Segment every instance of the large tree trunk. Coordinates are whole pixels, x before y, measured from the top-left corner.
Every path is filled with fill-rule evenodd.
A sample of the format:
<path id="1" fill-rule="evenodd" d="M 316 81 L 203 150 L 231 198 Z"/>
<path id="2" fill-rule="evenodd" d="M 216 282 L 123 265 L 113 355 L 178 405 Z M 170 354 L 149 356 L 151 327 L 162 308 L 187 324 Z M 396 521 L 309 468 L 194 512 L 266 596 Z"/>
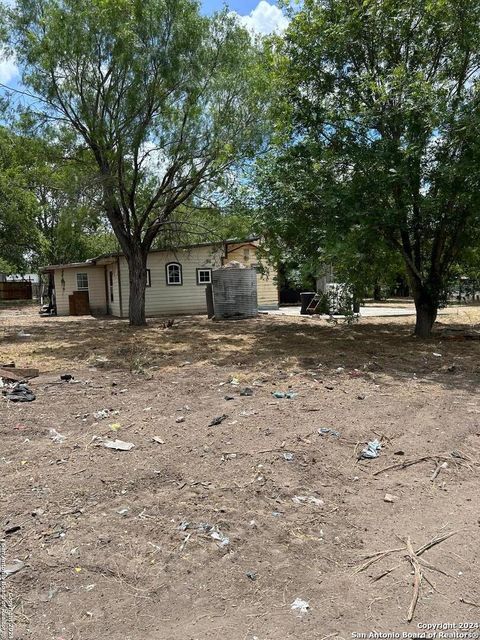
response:
<path id="1" fill-rule="evenodd" d="M 145 303 L 146 278 L 147 274 L 146 269 L 147 253 L 136 247 L 133 252 L 127 255 L 127 259 L 129 270 L 129 318 L 131 326 L 146 326 Z"/>
<path id="2" fill-rule="evenodd" d="M 373 297 L 374 301 L 381 301 L 382 299 L 382 292 L 380 284 L 377 281 L 374 285 L 373 293 Z"/>
<path id="3" fill-rule="evenodd" d="M 431 337 L 431 332 L 437 316 L 439 304 L 439 297 L 438 293 L 435 289 L 428 285 L 416 283 L 413 287 L 413 292 L 416 310 L 416 314 L 415 335 L 420 338 L 427 338 Z"/>

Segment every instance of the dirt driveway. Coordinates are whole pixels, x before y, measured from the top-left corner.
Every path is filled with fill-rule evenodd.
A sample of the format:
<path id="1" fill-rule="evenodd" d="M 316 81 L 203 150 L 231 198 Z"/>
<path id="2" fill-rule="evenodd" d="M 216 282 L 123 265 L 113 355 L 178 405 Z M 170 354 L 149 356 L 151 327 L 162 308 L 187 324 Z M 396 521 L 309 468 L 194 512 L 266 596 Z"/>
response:
<path id="1" fill-rule="evenodd" d="M 16 637 L 37 640 L 279 640 L 346 639 L 373 632 L 422 634 L 426 625 L 461 625 L 480 621 L 480 464 L 479 341 L 462 339 L 461 323 L 472 336 L 480 311 L 459 309 L 442 317 L 435 340 L 420 342 L 411 337 L 412 319 L 365 319 L 351 328 L 310 318 L 266 317 L 235 323 L 212 323 L 203 318 L 181 318 L 168 330 L 157 320 L 144 329 L 131 330 L 124 321 L 65 318 L 40 319 L 32 308 L 0 311 L 0 360 L 40 368 L 42 374 L 29 382 L 38 399 L 21 405 L 0 399 L 0 523 L 7 546 L 7 564 L 19 558 L 26 566 L 6 580 L 15 605 Z M 378 458 L 358 461 L 360 451 L 376 437 L 382 445 Z M 107 449 L 104 441 L 119 439 L 136 445 L 129 451 Z M 64 372 L 75 376 L 72 382 L 59 381 Z M 293 397 L 275 398 L 274 392 L 293 393 Z"/>

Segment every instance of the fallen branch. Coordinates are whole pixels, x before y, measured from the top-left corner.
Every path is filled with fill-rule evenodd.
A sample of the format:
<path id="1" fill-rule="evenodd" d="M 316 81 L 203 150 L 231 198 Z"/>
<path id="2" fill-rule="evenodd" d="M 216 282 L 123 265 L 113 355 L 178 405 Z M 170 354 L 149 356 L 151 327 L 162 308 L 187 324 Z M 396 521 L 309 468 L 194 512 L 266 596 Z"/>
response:
<path id="1" fill-rule="evenodd" d="M 406 543 L 409 559 L 414 569 L 414 586 L 413 593 L 407 616 L 407 621 L 411 622 L 413 618 L 418 600 L 423 576 L 419 560 L 412 546 L 409 536 Z"/>
<path id="2" fill-rule="evenodd" d="M 480 604 L 478 604 L 474 602 L 472 602 L 463 598 L 460 598 L 460 602 L 461 602 L 467 605 L 475 607 L 480 608 Z"/>
<path id="3" fill-rule="evenodd" d="M 423 572 L 426 569 L 438 572 L 448 577 L 451 577 L 448 573 L 436 567 L 420 557 L 423 553 L 458 533 L 457 531 L 451 531 L 446 533 L 437 535 L 419 548 L 414 550 L 410 537 L 408 537 L 404 546 L 396 548 L 365 555 L 366 561 L 354 570 L 354 573 L 360 573 L 378 561 L 394 553 L 407 552 L 407 557 L 411 564 L 414 570 L 414 589 L 407 616 L 409 623 L 413 618 L 419 597 L 422 581 L 424 580 L 436 591 L 434 586 Z M 372 578 L 372 582 L 376 582 L 380 580 L 391 573 L 402 565 L 401 562 L 378 576 Z"/>

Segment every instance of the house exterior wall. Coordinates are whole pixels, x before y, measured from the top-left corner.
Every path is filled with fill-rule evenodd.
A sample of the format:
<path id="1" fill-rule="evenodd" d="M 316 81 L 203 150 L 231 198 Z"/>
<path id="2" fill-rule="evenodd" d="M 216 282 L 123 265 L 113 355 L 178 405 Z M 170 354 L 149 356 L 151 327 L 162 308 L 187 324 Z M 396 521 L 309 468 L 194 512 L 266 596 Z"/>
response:
<path id="1" fill-rule="evenodd" d="M 269 266 L 264 273 L 257 272 L 257 295 L 258 307 L 261 309 L 273 309 L 278 308 L 279 301 L 279 297 L 277 281 L 277 271 Z M 228 252 L 227 261 L 237 261 L 249 267 L 260 265 L 260 261 L 257 256 L 257 248 L 255 243 L 240 243 L 228 246 Z"/>
<path id="2" fill-rule="evenodd" d="M 147 267 L 150 271 L 151 286 L 146 288 L 146 316 L 152 316 L 174 314 L 189 314 L 206 313 L 206 304 L 205 285 L 197 285 L 197 269 L 202 268 L 214 269 L 221 266 L 222 249 L 211 245 L 173 251 L 151 252 L 147 260 Z M 120 277 L 122 300 L 122 317 L 128 317 L 129 293 L 129 286 L 128 263 L 123 255 L 120 259 Z M 166 278 L 166 265 L 173 262 L 181 264 L 182 270 L 182 285 L 168 285 Z M 112 314 L 117 315 L 113 309 Z"/>
<path id="3" fill-rule="evenodd" d="M 69 315 L 69 297 L 73 292 L 77 290 L 77 273 L 87 273 L 88 277 L 88 287 L 90 307 L 92 314 L 106 314 L 107 310 L 105 286 L 105 272 L 103 266 L 87 266 L 83 267 L 59 269 L 54 271 L 57 312 L 58 315 Z"/>

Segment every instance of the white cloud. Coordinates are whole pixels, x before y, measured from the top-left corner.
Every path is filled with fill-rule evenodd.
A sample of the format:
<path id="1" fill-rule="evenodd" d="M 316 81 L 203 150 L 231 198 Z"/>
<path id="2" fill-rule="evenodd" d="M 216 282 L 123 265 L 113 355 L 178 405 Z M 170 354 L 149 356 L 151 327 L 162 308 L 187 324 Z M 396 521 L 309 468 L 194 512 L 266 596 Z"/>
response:
<path id="1" fill-rule="evenodd" d="M 258 34 L 267 35 L 273 33 L 281 33 L 286 29 L 289 23 L 287 18 L 277 6 L 271 4 L 265 0 L 260 0 L 259 5 L 246 16 L 239 15 L 239 21 L 248 31 Z"/>
<path id="2" fill-rule="evenodd" d="M 18 68 L 15 62 L 11 57 L 7 57 L 6 53 L 0 49 L 0 83 L 8 83 L 19 76 Z"/>

